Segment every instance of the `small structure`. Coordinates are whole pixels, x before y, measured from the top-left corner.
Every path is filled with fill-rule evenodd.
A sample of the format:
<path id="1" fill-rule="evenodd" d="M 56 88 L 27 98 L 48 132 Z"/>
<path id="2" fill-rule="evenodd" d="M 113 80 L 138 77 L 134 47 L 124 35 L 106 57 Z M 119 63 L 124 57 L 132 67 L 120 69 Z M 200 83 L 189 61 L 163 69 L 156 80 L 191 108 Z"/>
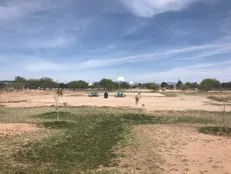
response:
<path id="1" fill-rule="evenodd" d="M 107 99 L 108 97 L 108 92 L 106 90 L 104 93 L 104 98 Z"/>

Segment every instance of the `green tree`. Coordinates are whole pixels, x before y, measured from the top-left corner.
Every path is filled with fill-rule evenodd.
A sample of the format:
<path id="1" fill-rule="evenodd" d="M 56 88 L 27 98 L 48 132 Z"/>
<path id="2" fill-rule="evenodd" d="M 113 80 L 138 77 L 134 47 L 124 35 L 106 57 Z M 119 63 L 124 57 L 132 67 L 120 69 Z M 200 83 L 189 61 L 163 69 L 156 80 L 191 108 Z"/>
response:
<path id="1" fill-rule="evenodd" d="M 206 78 L 208 79 L 205 79 L 201 82 L 200 87 L 201 90 L 208 91 L 214 89 L 220 89 L 221 87 L 221 83 L 216 79 Z"/>
<path id="2" fill-rule="evenodd" d="M 44 77 L 42 78 L 38 81 L 39 85 L 39 87 L 44 89 L 47 88 L 52 89 L 53 88 L 57 88 L 58 86 L 59 85 L 50 78 L 48 77 Z"/>
<path id="3" fill-rule="evenodd" d="M 23 77 L 19 76 L 17 76 L 16 75 L 15 80 L 13 83 L 14 88 L 18 89 L 22 89 L 22 88 L 26 87 L 27 80 Z"/>
<path id="4" fill-rule="evenodd" d="M 227 89 L 230 90 L 231 88 L 231 82 L 225 82 L 227 83 L 223 83 L 221 84 L 223 89 Z"/>
<path id="5" fill-rule="evenodd" d="M 58 88 L 64 89 L 68 89 L 68 84 L 63 83 L 59 83 L 58 86 Z"/>
<path id="6" fill-rule="evenodd" d="M 185 86 L 185 89 L 195 89 L 199 87 L 199 84 L 198 86 L 197 82 L 192 83 L 190 82 L 186 82 L 184 86 Z"/>
<path id="7" fill-rule="evenodd" d="M 186 82 L 184 86 L 185 86 L 185 89 L 195 89 L 199 88 L 199 84 L 197 84 L 197 82 L 192 83 L 190 82 Z"/>
<path id="8" fill-rule="evenodd" d="M 84 89 L 88 88 L 88 82 L 81 80 L 78 81 L 79 85 L 79 89 Z"/>
<path id="9" fill-rule="evenodd" d="M 165 88 L 169 85 L 165 82 L 162 82 L 161 85 L 162 88 Z"/>
<path id="10" fill-rule="evenodd" d="M 185 89 L 191 89 L 192 88 L 192 84 L 190 82 L 186 82 L 184 86 L 185 86 Z"/>
<path id="11" fill-rule="evenodd" d="M 77 89 L 84 89 L 88 88 L 88 83 L 82 80 L 78 80 L 80 81 L 72 81 L 69 83 L 68 84 L 68 88 L 76 90 Z"/>
<path id="12" fill-rule="evenodd" d="M 116 88 L 116 84 L 110 79 L 104 79 L 106 78 L 102 79 L 99 83 L 101 87 L 107 90 L 111 90 Z"/>
<path id="13" fill-rule="evenodd" d="M 124 89 L 129 89 L 131 87 L 128 82 L 122 82 L 121 84 L 121 88 Z M 116 88 L 118 88 L 118 85 L 116 85 Z"/>
<path id="14" fill-rule="evenodd" d="M 16 76 L 15 79 L 16 82 L 26 82 L 27 81 L 26 78 L 20 76 Z"/>
<path id="15" fill-rule="evenodd" d="M 94 84 L 93 82 L 92 88 L 98 88 L 99 90 L 100 86 L 100 82 L 95 82 Z"/>
<path id="16" fill-rule="evenodd" d="M 149 90 L 157 91 L 159 88 L 159 86 L 157 84 L 153 83 L 147 83 L 146 86 Z"/>
<path id="17" fill-rule="evenodd" d="M 182 89 L 182 86 L 183 84 L 181 80 L 178 80 L 178 81 L 176 85 L 177 90 L 178 89 Z"/>
<path id="18" fill-rule="evenodd" d="M 26 87 L 30 89 L 38 89 L 38 88 L 40 85 L 39 80 L 37 79 L 28 79 L 26 83 Z"/>
<path id="19" fill-rule="evenodd" d="M 4 82 L 0 82 L 0 90 L 3 90 L 5 87 L 6 86 Z"/>

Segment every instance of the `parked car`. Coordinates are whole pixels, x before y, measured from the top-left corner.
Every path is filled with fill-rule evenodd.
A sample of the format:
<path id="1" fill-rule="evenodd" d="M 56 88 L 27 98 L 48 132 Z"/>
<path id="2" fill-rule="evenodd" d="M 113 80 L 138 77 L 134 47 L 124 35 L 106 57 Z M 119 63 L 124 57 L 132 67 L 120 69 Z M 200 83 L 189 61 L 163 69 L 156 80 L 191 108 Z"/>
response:
<path id="1" fill-rule="evenodd" d="M 88 95 L 90 97 L 99 97 L 99 93 L 97 92 L 89 92 Z"/>

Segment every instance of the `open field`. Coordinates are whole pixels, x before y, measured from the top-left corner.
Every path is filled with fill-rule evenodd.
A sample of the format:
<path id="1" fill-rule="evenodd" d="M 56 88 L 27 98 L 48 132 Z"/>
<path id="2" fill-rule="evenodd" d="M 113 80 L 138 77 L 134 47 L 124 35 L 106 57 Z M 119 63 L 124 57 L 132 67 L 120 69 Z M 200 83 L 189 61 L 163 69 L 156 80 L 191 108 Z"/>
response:
<path id="1" fill-rule="evenodd" d="M 126 98 L 115 98 L 113 95 L 116 93 L 109 93 L 109 97 L 107 100 L 103 99 L 103 93 L 101 93 L 99 98 L 92 98 L 88 97 L 86 92 L 77 92 L 65 91 L 63 97 L 59 99 L 62 106 L 65 102 L 69 106 L 100 106 L 119 107 L 123 107 L 142 108 L 142 103 L 147 111 L 166 110 L 195 110 L 218 111 L 222 111 L 223 107 L 221 102 L 209 98 L 209 96 L 216 96 L 220 97 L 220 93 L 183 93 L 175 93 L 171 92 L 159 93 L 142 93 L 142 97 L 138 106 L 135 106 L 135 101 L 134 97 L 138 94 L 134 92 L 128 93 Z M 6 107 L 29 107 L 46 106 L 50 106 L 54 105 L 54 96 L 55 92 L 49 91 L 25 91 L 23 92 L 14 92 L 1 94 L 2 101 L 2 105 Z M 231 112 L 231 104 L 229 101 L 226 105 L 226 110 Z M 231 92 L 227 94 L 231 97 Z"/>
<path id="2" fill-rule="evenodd" d="M 67 102 L 68 106 L 59 108 L 60 121 L 57 121 L 57 115 L 54 105 L 53 92 L 31 92 L 24 92 L 1 94 L 1 104 L 5 106 L 0 108 L 0 173 L 19 173 L 23 174 L 40 173 L 62 174 L 89 173 L 107 174 L 111 173 L 160 174 L 226 174 L 231 174 L 231 115 L 229 101 L 226 102 L 226 112 L 223 112 L 223 103 L 216 99 L 222 94 L 190 94 L 179 93 L 175 95 L 163 93 L 143 93 L 139 106 L 134 106 L 134 97 L 137 93 L 127 93 L 127 98 L 115 98 L 111 96 L 107 99 L 103 99 L 102 95 L 98 98 L 88 98 L 86 93 L 72 92 L 65 92 L 60 102 Z M 144 103 L 144 108 L 140 105 Z M 208 96 L 217 96 L 212 98 Z"/>

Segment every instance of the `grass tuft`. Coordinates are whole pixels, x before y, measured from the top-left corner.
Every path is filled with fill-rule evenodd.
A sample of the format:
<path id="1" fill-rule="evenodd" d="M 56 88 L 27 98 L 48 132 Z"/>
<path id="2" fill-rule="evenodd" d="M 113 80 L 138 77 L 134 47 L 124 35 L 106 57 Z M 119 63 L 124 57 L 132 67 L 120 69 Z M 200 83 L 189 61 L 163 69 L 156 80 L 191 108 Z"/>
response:
<path id="1" fill-rule="evenodd" d="M 222 136 L 231 136 L 231 128 L 225 127 L 201 127 L 203 128 L 199 128 L 199 132 L 201 133 L 213 135 Z"/>
<path id="2" fill-rule="evenodd" d="M 222 102 L 227 102 L 231 101 L 231 97 L 227 96 L 223 97 L 213 96 L 208 96 L 207 98 L 215 101 Z"/>

